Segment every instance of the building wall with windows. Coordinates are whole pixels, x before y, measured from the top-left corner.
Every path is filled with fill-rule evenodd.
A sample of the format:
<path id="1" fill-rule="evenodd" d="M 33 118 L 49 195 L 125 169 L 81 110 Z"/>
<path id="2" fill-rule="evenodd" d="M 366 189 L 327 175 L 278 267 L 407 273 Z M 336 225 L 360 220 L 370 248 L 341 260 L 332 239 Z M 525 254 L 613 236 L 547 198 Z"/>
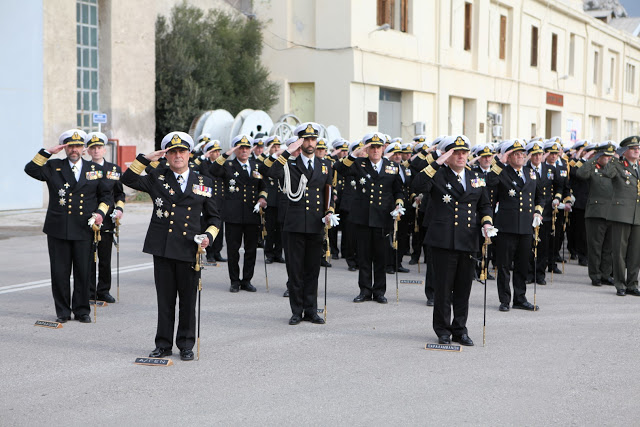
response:
<path id="1" fill-rule="evenodd" d="M 314 82 L 314 120 L 338 126 L 346 138 L 355 139 L 376 128 L 391 134 L 390 128 L 406 139 L 417 133 L 416 122 L 425 122 L 427 136 L 464 132 L 476 143 L 506 138 L 560 135 L 568 142 L 574 139 L 620 139 L 631 133 L 637 133 L 640 114 L 638 79 L 640 63 L 640 39 L 584 14 L 582 0 L 441 0 L 437 2 L 412 0 L 331 0 L 315 1 L 257 0 L 254 5 L 257 16 L 266 23 L 263 59 L 272 72 L 272 78 L 281 84 L 281 100 L 272 113 L 274 117 L 292 109 L 291 88 L 301 83 Z"/>

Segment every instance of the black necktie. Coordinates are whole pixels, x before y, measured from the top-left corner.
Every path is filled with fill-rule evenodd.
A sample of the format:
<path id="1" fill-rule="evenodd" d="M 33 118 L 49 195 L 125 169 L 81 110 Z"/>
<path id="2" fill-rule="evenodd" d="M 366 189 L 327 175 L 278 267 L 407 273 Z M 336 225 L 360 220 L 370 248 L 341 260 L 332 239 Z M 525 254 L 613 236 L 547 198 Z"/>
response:
<path id="1" fill-rule="evenodd" d="M 248 169 L 246 164 L 243 164 L 242 166 L 244 171 L 249 175 Z"/>

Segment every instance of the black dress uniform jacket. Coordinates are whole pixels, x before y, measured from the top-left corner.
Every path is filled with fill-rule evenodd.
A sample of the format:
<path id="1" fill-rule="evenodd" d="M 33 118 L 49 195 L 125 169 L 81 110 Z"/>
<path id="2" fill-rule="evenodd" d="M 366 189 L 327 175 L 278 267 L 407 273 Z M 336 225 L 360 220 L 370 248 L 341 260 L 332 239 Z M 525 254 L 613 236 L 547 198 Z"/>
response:
<path id="1" fill-rule="evenodd" d="M 111 216 L 114 210 L 119 210 L 122 212 L 124 208 L 126 196 L 123 189 L 123 185 L 120 179 L 122 174 L 121 169 L 117 164 L 105 161 L 102 166 L 103 170 L 103 177 L 111 188 L 114 205 L 111 205 L 106 217 L 103 222 L 101 229 L 102 232 L 112 232 L 115 228 L 115 223 Z"/>
<path id="2" fill-rule="evenodd" d="M 479 250 L 478 245 L 479 225 L 492 224 L 492 210 L 486 190 L 486 180 L 477 172 L 473 171 L 467 167 L 465 173 L 466 191 L 458 181 L 456 174 L 447 166 L 441 166 L 434 162 L 414 178 L 414 187 L 416 191 L 423 192 L 430 195 L 430 208 L 433 212 L 426 237 L 432 247 L 465 252 L 475 252 Z"/>
<path id="3" fill-rule="evenodd" d="M 543 222 L 551 221 L 553 209 L 552 204 L 553 200 L 562 200 L 565 189 L 564 184 L 565 180 L 561 178 L 555 167 L 545 162 L 541 162 L 540 166 L 541 170 L 540 176 L 538 177 L 541 188 L 544 201 L 543 205 Z M 530 162 L 526 165 L 534 170 Z M 567 188 L 566 192 L 567 192 L 566 196 L 569 196 L 569 191 Z"/>
<path id="4" fill-rule="evenodd" d="M 222 219 L 225 223 L 238 224 L 260 224 L 260 218 L 259 214 L 253 212 L 255 204 L 257 203 L 259 198 L 267 199 L 266 185 L 261 174 L 258 169 L 262 163 L 250 158 L 248 160 L 250 170 L 248 174 L 237 159 L 229 160 L 227 155 L 223 154 L 217 158 L 210 168 L 210 172 L 213 176 L 222 177 L 226 185 L 225 192 L 225 199 L 222 211 Z"/>
<path id="5" fill-rule="evenodd" d="M 494 224 L 502 233 L 525 234 L 531 234 L 534 213 L 543 213 L 542 205 L 544 201 L 541 186 L 535 172 L 527 166 L 523 166 L 521 170 L 525 176 L 526 182 L 519 178 L 515 170 L 511 166 L 497 162 L 487 177 L 487 185 L 495 188 L 497 200 L 499 204 L 498 211 L 495 216 Z"/>
<path id="6" fill-rule="evenodd" d="M 210 242 L 214 240 L 221 225 L 220 217 L 213 197 L 212 182 L 209 178 L 196 173 L 190 169 L 185 192 L 183 193 L 173 171 L 168 166 L 159 166 L 145 176 L 139 175 L 150 162 L 141 153 L 132 165 L 124 173 L 121 179 L 124 184 L 134 189 L 149 193 L 154 205 L 154 209 L 143 247 L 143 252 L 167 258 L 194 263 L 198 245 L 194 241 L 194 235 L 206 233 Z M 207 227 L 206 231 L 202 229 L 200 218 L 203 214 Z"/>
<path id="7" fill-rule="evenodd" d="M 380 228 L 387 228 L 391 226 L 393 220 L 390 213 L 397 204 L 403 204 L 403 183 L 400 174 L 400 166 L 386 158 L 381 159 L 382 164 L 380 173 L 376 172 L 368 158 L 355 158 L 350 155 L 341 163 L 337 163 L 333 166 L 342 175 L 356 180 L 356 193 L 350 211 L 351 223 Z"/>
<path id="8" fill-rule="evenodd" d="M 104 173 L 101 166 L 93 162 L 81 159 L 82 165 L 79 181 L 77 181 L 67 159 L 54 159 L 48 160 L 52 155 L 42 148 L 34 159 L 25 166 L 25 172 L 30 176 L 38 180 L 47 182 L 49 194 L 49 202 L 43 229 L 44 233 L 59 239 L 70 240 L 92 240 L 94 234 L 88 222 L 94 212 L 99 211 L 105 218 L 113 204 L 109 183 L 104 179 Z"/>

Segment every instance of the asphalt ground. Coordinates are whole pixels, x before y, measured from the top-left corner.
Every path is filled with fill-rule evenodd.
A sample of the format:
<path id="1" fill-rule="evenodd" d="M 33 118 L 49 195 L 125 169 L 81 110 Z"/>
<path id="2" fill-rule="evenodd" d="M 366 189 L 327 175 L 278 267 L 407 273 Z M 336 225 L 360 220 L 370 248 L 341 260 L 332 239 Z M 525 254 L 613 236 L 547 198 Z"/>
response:
<path id="1" fill-rule="evenodd" d="M 162 368 L 134 365 L 135 357 L 145 357 L 153 349 L 157 313 L 151 256 L 140 252 L 152 208 L 150 204 L 128 204 L 122 226 L 120 258 L 120 302 L 98 309 L 97 323 L 85 324 L 70 320 L 60 330 L 34 327 L 35 320 L 55 320 L 45 236 L 41 231 L 45 210 L 0 213 L 0 241 L 2 274 L 0 278 L 0 342 L 5 353 L 0 364 L 0 426 L 79 425 L 158 425 L 200 423 L 208 425 L 526 425 L 640 425 L 639 324 L 640 297 L 616 297 L 613 286 L 591 287 L 585 268 L 570 262 L 564 275 L 555 275 L 553 284 L 537 287 L 538 312 L 500 312 L 495 281 L 488 281 L 486 346 L 482 347 L 483 285 L 475 282 L 472 289 L 468 327 L 476 346 L 453 352 L 425 350 L 425 344 L 438 342 L 431 326 L 432 309 L 426 306 L 422 285 L 400 284 L 399 303 L 395 302 L 395 276 L 387 275 L 387 305 L 351 302 L 358 292 L 357 273 L 347 271 L 345 260 L 333 260 L 328 273 L 327 324 L 289 326 L 290 308 L 283 295 L 286 279 L 284 264 L 268 265 L 270 292 L 266 293 L 262 253 L 260 249 L 253 282 L 259 292 L 230 294 L 226 265 L 203 270 L 201 342 L 200 361 L 182 362 L 174 346 L 173 365 Z M 401 275 L 401 279 L 424 279 L 413 265 L 410 273 Z M 320 272 L 319 306 L 323 305 L 324 269 Z M 526 293 L 533 302 L 533 284 Z"/>

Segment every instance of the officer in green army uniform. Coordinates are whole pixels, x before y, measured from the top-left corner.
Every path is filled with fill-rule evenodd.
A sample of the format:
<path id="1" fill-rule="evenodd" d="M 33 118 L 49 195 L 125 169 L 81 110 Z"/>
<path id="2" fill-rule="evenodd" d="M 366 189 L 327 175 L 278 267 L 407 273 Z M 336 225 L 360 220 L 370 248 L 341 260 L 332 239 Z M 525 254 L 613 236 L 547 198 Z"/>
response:
<path id="1" fill-rule="evenodd" d="M 613 196 L 607 219 L 612 222 L 613 274 L 618 297 L 628 294 L 640 296 L 640 291 L 638 287 L 638 273 L 640 269 L 640 210 L 640 177 L 638 169 L 638 160 L 640 156 L 640 136 L 631 136 L 620 142 L 620 158 L 608 162 L 604 169 L 604 174 L 611 178 L 613 187 Z"/>
<path id="2" fill-rule="evenodd" d="M 610 141 L 606 141 L 585 155 L 582 160 L 575 163 L 576 177 L 588 183 L 589 191 L 585 213 L 586 229 L 590 231 L 587 234 L 588 271 L 593 286 L 600 286 L 604 284 L 613 285 L 612 270 L 612 255 L 611 224 L 607 220 L 609 208 L 612 202 L 613 186 L 611 178 L 603 173 L 605 167 L 611 160 L 615 152 L 615 147 Z"/>

